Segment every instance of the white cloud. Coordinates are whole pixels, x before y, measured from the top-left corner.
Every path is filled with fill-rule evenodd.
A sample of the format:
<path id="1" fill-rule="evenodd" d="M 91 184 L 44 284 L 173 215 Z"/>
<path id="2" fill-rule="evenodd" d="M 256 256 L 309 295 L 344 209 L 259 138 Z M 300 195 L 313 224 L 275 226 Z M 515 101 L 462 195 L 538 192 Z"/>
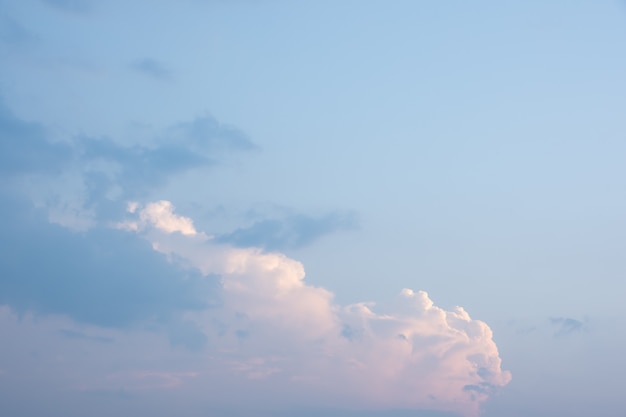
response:
<path id="1" fill-rule="evenodd" d="M 510 373 L 501 370 L 501 361 L 489 327 L 481 321 L 474 320 L 460 307 L 447 311 L 435 305 L 426 292 L 404 289 L 385 313 L 375 312 L 375 303 L 363 303 L 342 307 L 333 303 L 333 294 L 327 290 L 306 284 L 303 265 L 279 253 L 266 253 L 254 248 L 244 249 L 216 244 L 206 235 L 195 230 L 190 219 L 176 215 L 172 204 L 161 200 L 138 211 L 138 229 L 145 229 L 144 236 L 151 240 L 155 249 L 200 270 L 204 275 L 217 274 L 222 278 L 222 307 L 188 318 L 196 321 L 211 340 L 213 366 L 222 369 L 250 390 L 270 390 L 265 401 L 280 401 L 288 393 L 293 398 L 315 399 L 315 405 L 438 409 L 474 415 L 491 392 L 509 383 Z M 261 386 L 249 381 L 264 379 L 272 382 Z"/>
<path id="2" fill-rule="evenodd" d="M 192 236 L 197 234 L 193 222 L 190 218 L 174 214 L 175 206 L 169 201 L 163 200 L 147 204 L 143 209 L 138 202 L 129 202 L 127 206 L 127 212 L 133 214 L 138 213 L 138 220 L 122 222 L 117 224 L 116 227 L 124 230 L 135 231 L 142 230 L 150 226 L 158 230 L 168 233 L 174 233 L 178 232 L 184 235 Z"/>

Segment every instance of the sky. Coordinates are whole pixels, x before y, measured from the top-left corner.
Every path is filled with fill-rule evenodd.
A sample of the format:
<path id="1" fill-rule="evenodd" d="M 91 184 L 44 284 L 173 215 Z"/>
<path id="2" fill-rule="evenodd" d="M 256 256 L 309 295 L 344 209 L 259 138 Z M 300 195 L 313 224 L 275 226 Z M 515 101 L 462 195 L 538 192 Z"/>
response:
<path id="1" fill-rule="evenodd" d="M 0 0 L 0 416 L 102 417 L 114 415 L 206 417 L 588 417 L 624 417 L 626 259 L 624 252 L 626 193 L 626 4 L 622 1 L 442 1 L 126 0 Z"/>

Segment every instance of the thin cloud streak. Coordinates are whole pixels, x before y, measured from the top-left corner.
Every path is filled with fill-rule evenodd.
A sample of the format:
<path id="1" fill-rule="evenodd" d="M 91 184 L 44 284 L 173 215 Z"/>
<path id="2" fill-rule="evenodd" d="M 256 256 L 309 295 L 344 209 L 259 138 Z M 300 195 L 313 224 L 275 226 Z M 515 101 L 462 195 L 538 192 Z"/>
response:
<path id="1" fill-rule="evenodd" d="M 221 243 L 231 244 L 238 247 L 258 247 L 272 251 L 282 251 L 290 249 L 299 249 L 310 245 L 322 237 L 335 232 L 354 230 L 358 228 L 358 217 L 353 213 L 332 212 L 323 216 L 314 217 L 301 214 L 294 214 L 278 219 L 269 219 L 257 221 L 250 226 L 238 229 L 232 232 L 218 236 L 216 240 Z"/>
<path id="2" fill-rule="evenodd" d="M 131 68 L 143 74 L 151 77 L 155 79 L 166 81 L 171 81 L 173 78 L 173 72 L 164 65 L 164 64 L 157 60 L 152 58 L 144 58 L 137 61 L 132 64 Z"/>

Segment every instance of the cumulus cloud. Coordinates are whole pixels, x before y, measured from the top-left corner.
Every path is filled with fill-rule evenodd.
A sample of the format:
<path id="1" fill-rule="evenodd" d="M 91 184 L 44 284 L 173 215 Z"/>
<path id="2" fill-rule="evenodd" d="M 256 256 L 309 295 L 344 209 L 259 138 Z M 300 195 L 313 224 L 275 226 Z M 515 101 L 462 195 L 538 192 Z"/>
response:
<path id="1" fill-rule="evenodd" d="M 198 397 L 232 406 L 244 395 L 252 407 L 287 405 L 356 408 L 425 409 L 474 415 L 490 394 L 508 383 L 510 374 L 502 370 L 500 358 L 489 327 L 460 308 L 442 310 L 424 291 L 402 290 L 392 302 L 379 305 L 369 302 L 343 306 L 336 303 L 332 291 L 306 283 L 304 265 L 275 250 L 306 245 L 324 233 L 353 225 L 353 219 L 336 214 L 318 218 L 293 216 L 280 223 L 261 222 L 217 238 L 196 229 L 192 219 L 178 214 L 170 201 L 140 202 L 147 192 L 176 174 L 195 167 L 212 165 L 221 152 L 256 148 L 243 133 L 208 116 L 172 126 L 151 144 L 126 146 L 105 138 L 72 138 L 61 144 L 50 140 L 44 126 L 19 119 L 5 108 L 0 108 L 0 281 L 0 302 L 19 314 L 66 318 L 53 333 L 64 343 L 92 343 L 102 349 L 153 349 L 157 332 L 168 334 L 158 353 L 176 361 L 167 348 L 189 349 L 195 360 L 193 368 L 130 367 L 97 380 L 111 381 L 110 385 L 90 381 L 91 389 L 114 393 L 121 384 L 135 391 L 175 389 L 180 386 L 196 387 Z M 5 184 L 24 177 L 55 178 L 73 169 L 89 195 L 86 203 L 102 208 L 109 200 L 130 201 L 124 219 L 95 223 L 80 233 L 50 222 L 49 206 L 38 209 Z M 110 329 L 127 328 L 140 323 L 151 328 L 152 334 L 138 339 L 124 332 L 103 335 L 93 329 L 74 328 L 71 323 Z"/>
<path id="2" fill-rule="evenodd" d="M 136 202 L 129 202 L 126 209 L 130 213 L 134 213 L 138 212 L 139 216 L 138 221 L 130 221 L 118 223 L 117 227 L 121 229 L 138 231 L 148 226 L 154 227 L 156 229 L 168 233 L 173 233 L 178 232 L 184 235 L 194 235 L 197 233 L 190 218 L 174 214 L 174 205 L 168 201 L 163 200 L 150 203 L 143 208 Z"/>
<path id="3" fill-rule="evenodd" d="M 510 380 L 510 373 L 501 369 L 501 361 L 489 327 L 459 307 L 448 311 L 437 306 L 426 292 L 403 289 L 393 301 L 379 305 L 369 301 L 341 307 L 329 290 L 306 283 L 304 265 L 278 252 L 266 252 L 259 248 L 240 248 L 218 242 L 211 236 L 196 229 L 191 219 L 176 213 L 174 205 L 165 200 L 149 203 L 129 203 L 125 230 L 75 232 L 47 223 L 36 213 L 16 207 L 10 211 L 11 224 L 5 222 L 0 277 L 0 302 L 23 315 L 31 311 L 51 317 L 62 316 L 92 327 L 72 327 L 72 321 L 62 321 L 56 333 L 63 343 L 98 345 L 101 358 L 117 358 L 112 352 L 133 352 L 147 348 L 156 351 L 154 330 L 143 336 L 111 331 L 135 323 L 151 323 L 167 334 L 166 342 L 176 349 L 187 349 L 190 360 L 177 367 L 163 367 L 164 363 L 179 363 L 179 357 L 159 342 L 158 362 L 146 362 L 138 356 L 126 358 L 133 365 L 97 378 L 93 370 L 67 384 L 79 383 L 84 392 L 118 392 L 122 386 L 125 393 L 183 389 L 194 398 L 204 398 L 230 409 L 245 396 L 250 407 L 273 409 L 284 407 L 326 407 L 330 409 L 398 409 L 433 410 L 474 416 L 484 401 Z M 104 327 L 112 330 L 105 334 L 96 329 Z"/>
<path id="4" fill-rule="evenodd" d="M 203 275 L 221 276 L 221 307 L 213 311 L 190 316 L 208 337 L 210 344 L 218 347 L 212 354 L 213 366 L 224 367 L 250 390 L 261 389 L 256 381 L 265 380 L 274 388 L 273 399 L 282 390 L 296 396 L 304 391 L 319 404 L 336 405 L 359 404 L 363 407 L 434 409 L 474 415 L 489 395 L 509 382 L 511 374 L 501 369 L 501 361 L 489 327 L 484 322 L 473 320 L 461 306 L 449 311 L 436 306 L 426 292 L 404 289 L 393 302 L 379 310 L 374 303 L 362 303 L 346 306 L 337 306 L 328 290 L 307 284 L 302 264 L 280 253 L 268 253 L 256 248 L 238 248 L 221 244 L 205 234 L 197 233 L 184 235 L 159 226 L 159 221 L 152 221 L 137 229 L 151 242 L 154 249 L 201 271 Z M 159 206 L 168 207 L 167 216 L 173 215 L 169 205 L 159 202 Z M 142 211 L 137 210 L 137 218 L 141 222 Z"/>

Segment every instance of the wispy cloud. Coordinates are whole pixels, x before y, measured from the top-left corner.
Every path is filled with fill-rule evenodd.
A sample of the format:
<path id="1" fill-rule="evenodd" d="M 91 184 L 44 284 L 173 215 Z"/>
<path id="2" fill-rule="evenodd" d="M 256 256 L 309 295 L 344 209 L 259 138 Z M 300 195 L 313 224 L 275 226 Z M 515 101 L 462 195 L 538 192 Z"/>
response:
<path id="1" fill-rule="evenodd" d="M 240 247 L 259 247 L 269 250 L 278 250 L 297 249 L 310 245 L 323 236 L 339 231 L 352 230 L 358 228 L 358 220 L 355 213 L 332 212 L 323 216 L 314 217 L 301 214 L 292 214 L 280 219 L 270 219 L 258 221 L 248 227 L 238 229 L 230 233 L 218 236 L 217 241 L 234 245 Z"/>
<path id="2" fill-rule="evenodd" d="M 85 162 L 100 162 L 104 164 L 95 169 L 89 164 L 85 164 L 84 173 L 86 180 L 90 181 L 91 190 L 101 192 L 103 188 L 121 187 L 123 198 L 130 198 L 135 195 L 141 195 L 158 186 L 162 185 L 173 175 L 187 171 L 194 168 L 212 166 L 215 162 L 209 153 L 200 153 L 174 142 L 160 144 L 152 147 L 142 146 L 123 146 L 109 139 L 83 137 L 75 143 L 74 149 L 79 160 Z M 110 163 L 111 169 L 99 168 Z"/>
<path id="3" fill-rule="evenodd" d="M 579 332 L 583 330 L 585 325 L 583 322 L 576 319 L 564 317 L 553 317 L 549 319 L 554 331 L 554 335 L 558 337 L 559 336 L 563 336 Z"/>
<path id="4" fill-rule="evenodd" d="M 248 136 L 243 132 L 235 127 L 221 123 L 213 117 L 209 115 L 204 115 L 189 121 L 178 123 L 167 130 L 166 137 L 176 140 L 198 151 L 206 150 L 219 151 L 246 150 L 257 150 L 258 146 L 252 142 Z"/>
<path id="5" fill-rule="evenodd" d="M 51 174 L 58 173 L 72 160 L 72 148 L 65 144 L 53 143 L 47 140 L 45 128 L 37 123 L 24 121 L 14 116 L 10 110 L 0 101 L 0 176 L 12 176 L 31 173 L 40 173 Z"/>
<path id="6" fill-rule="evenodd" d="M 109 138 L 97 138 L 86 136 L 70 138 L 63 142 L 52 142 L 48 137 L 48 129 L 41 124 L 20 119 L 0 102 L 0 177 L 19 177 L 45 174 L 47 182 L 55 175 L 58 179 L 61 174 L 70 174 L 84 183 L 85 204 L 97 210 L 97 203 L 106 204 L 111 195 L 117 195 L 117 200 L 126 200 L 143 196 L 169 181 L 171 177 L 196 168 L 213 166 L 231 153 L 249 150 L 257 148 L 243 132 L 231 126 L 223 125 L 210 116 L 199 117 L 188 122 L 178 123 L 162 132 L 151 144 L 130 146 L 121 144 Z"/>
<path id="7" fill-rule="evenodd" d="M 144 58 L 137 61 L 132 64 L 131 68 L 143 74 L 151 77 L 156 79 L 163 80 L 171 81 L 173 78 L 173 72 L 168 68 L 161 62 L 155 59 L 151 58 Z"/>

